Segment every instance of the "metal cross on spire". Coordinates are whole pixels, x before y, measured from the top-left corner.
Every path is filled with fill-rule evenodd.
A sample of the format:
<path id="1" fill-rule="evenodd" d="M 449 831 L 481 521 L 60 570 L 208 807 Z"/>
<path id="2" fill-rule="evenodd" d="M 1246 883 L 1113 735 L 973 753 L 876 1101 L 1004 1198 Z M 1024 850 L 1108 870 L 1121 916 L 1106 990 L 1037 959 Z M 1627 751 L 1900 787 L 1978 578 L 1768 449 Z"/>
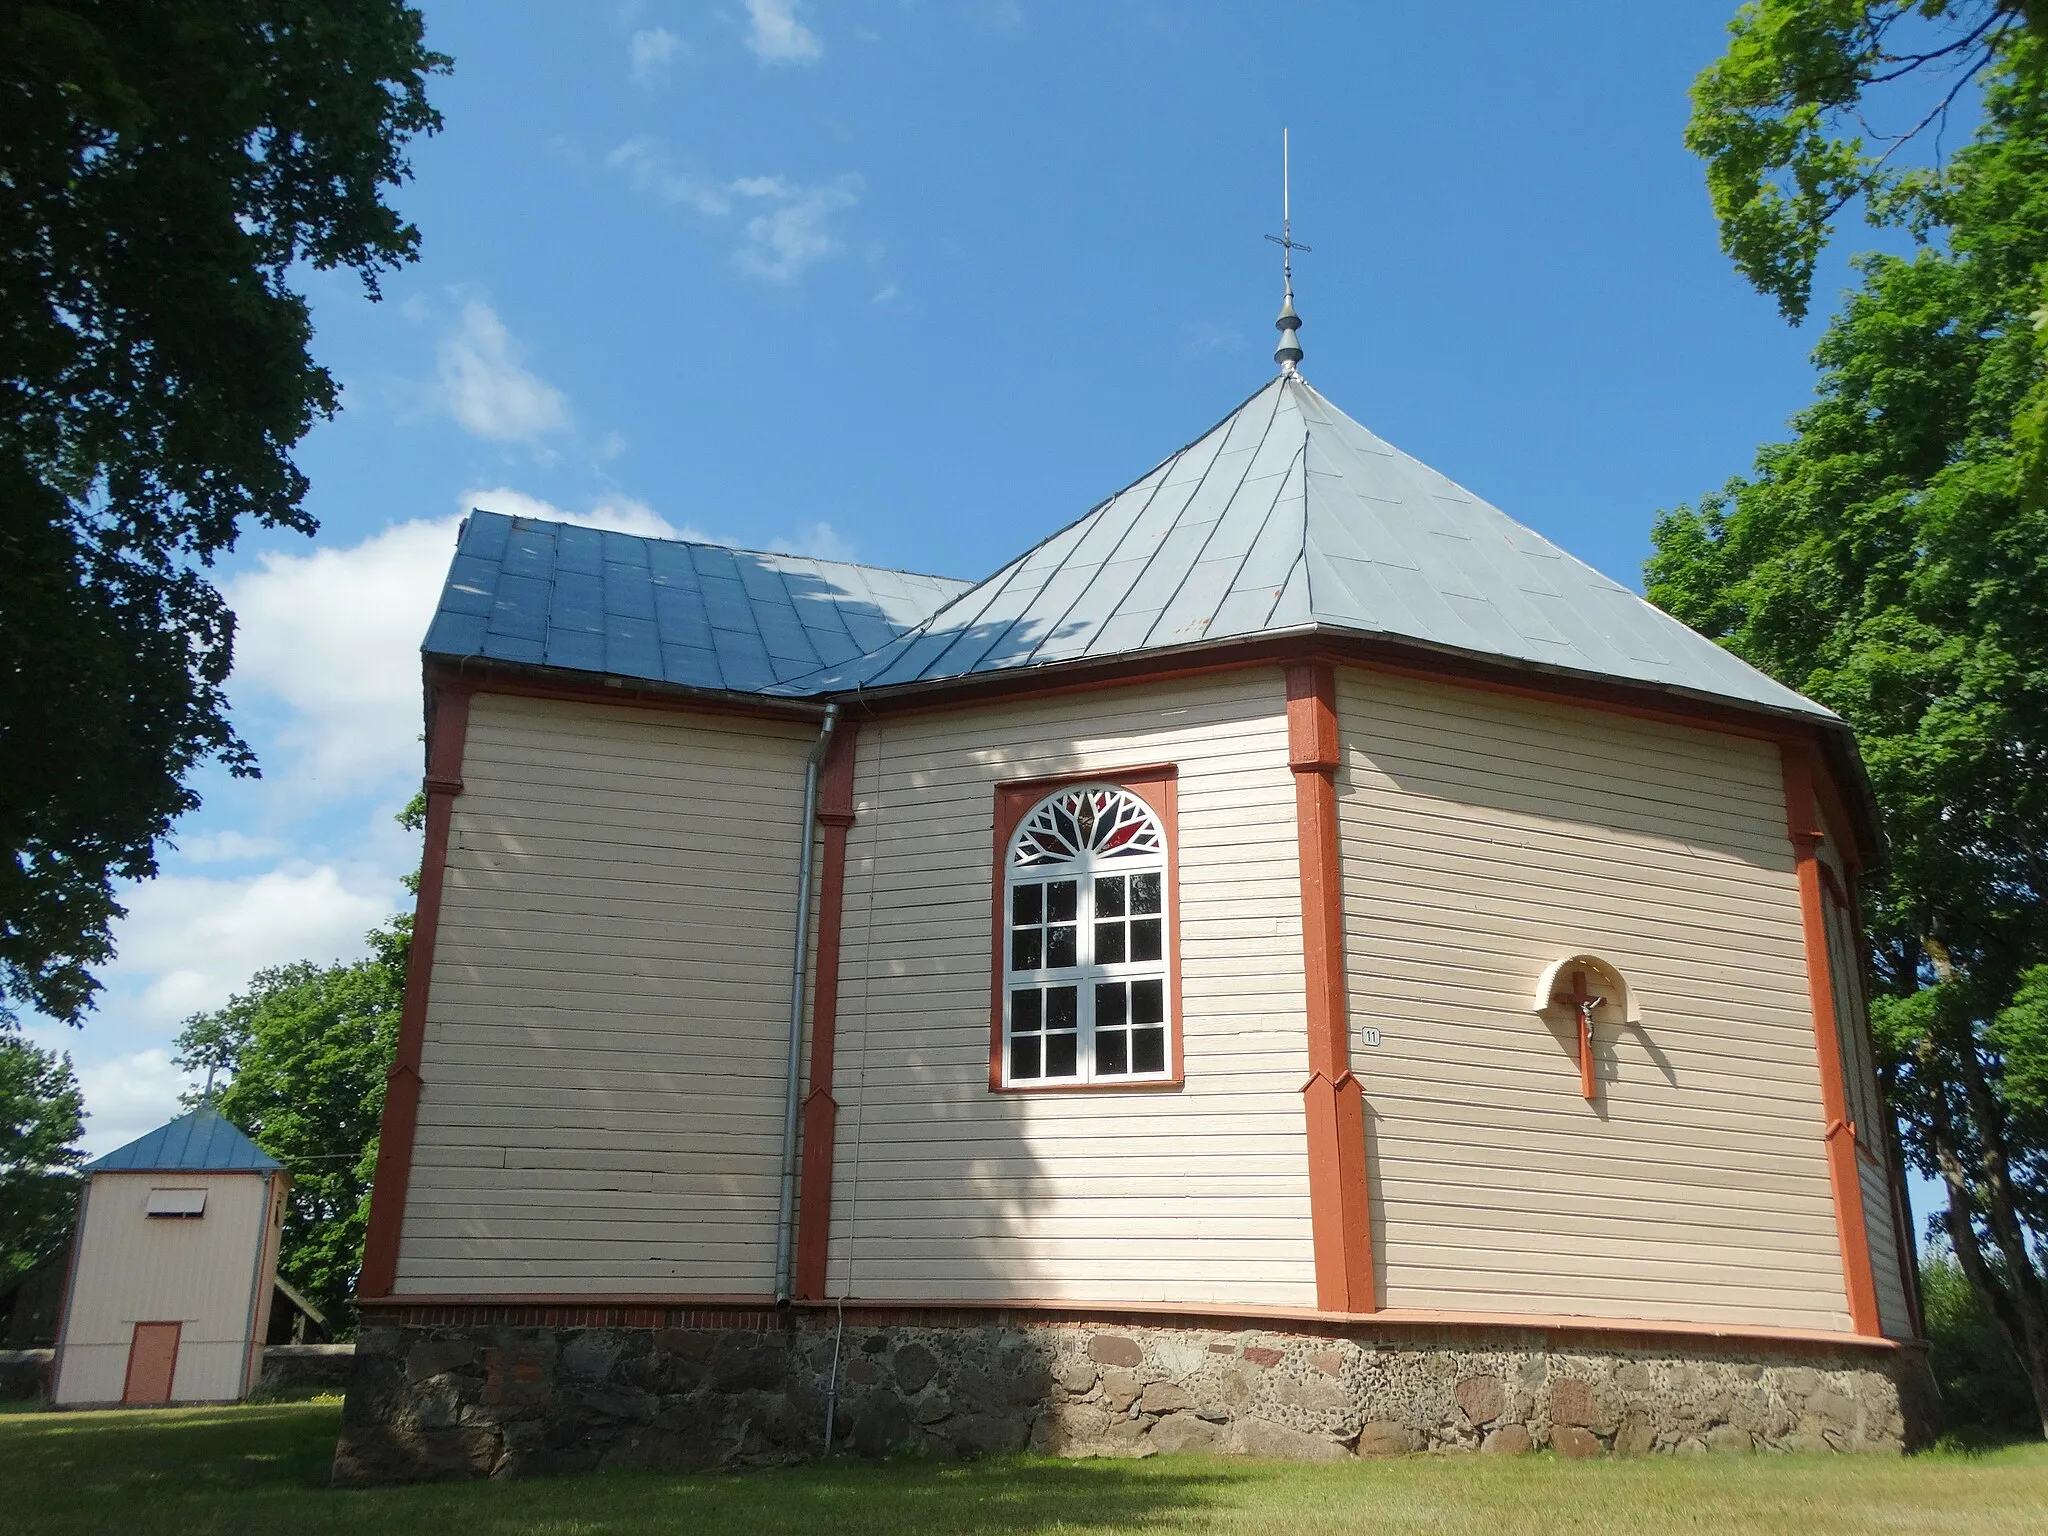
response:
<path id="1" fill-rule="evenodd" d="M 1283 126 L 1283 233 L 1279 236 L 1268 234 L 1264 238 L 1283 247 L 1283 307 L 1275 323 L 1282 337 L 1273 357 L 1286 375 L 1296 373 L 1303 354 L 1298 337 L 1301 322 L 1294 308 L 1291 278 L 1291 261 L 1294 250 L 1311 251 L 1312 247 L 1291 238 L 1291 199 L 1288 130 Z"/>

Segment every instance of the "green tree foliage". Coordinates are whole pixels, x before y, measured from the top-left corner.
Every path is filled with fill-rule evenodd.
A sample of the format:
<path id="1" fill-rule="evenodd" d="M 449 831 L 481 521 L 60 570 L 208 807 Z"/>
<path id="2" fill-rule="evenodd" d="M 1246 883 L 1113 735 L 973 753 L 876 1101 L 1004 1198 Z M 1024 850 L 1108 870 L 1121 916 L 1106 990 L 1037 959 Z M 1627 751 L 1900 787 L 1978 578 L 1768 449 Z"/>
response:
<path id="1" fill-rule="evenodd" d="M 1686 144 L 1707 161 L 1707 179 L 1725 250 L 1745 276 L 1795 321 L 1806 314 L 1816 261 L 1842 211 L 1861 197 L 1870 222 L 1884 224 L 1912 218 L 1929 177 L 1894 163 L 1900 149 L 1941 125 L 1965 88 L 1996 62 L 2009 66 L 2022 54 L 2012 46 L 2025 30 L 2048 39 L 2048 8 L 2038 0 L 1751 0 L 1731 22 L 1729 51 L 1698 76 Z M 1890 134 L 1878 134 L 1869 126 L 1870 94 L 1916 76 L 1937 86 L 1932 102 Z"/>
<path id="2" fill-rule="evenodd" d="M 209 758 L 251 774 L 254 759 L 228 723 L 222 687 L 230 669 L 234 619 L 204 572 L 248 523 L 312 532 L 291 448 L 338 404 L 337 384 L 309 355 L 309 307 L 289 281 L 296 267 L 354 269 L 374 295 L 377 274 L 413 258 L 420 236 L 382 198 L 407 175 L 403 145 L 439 125 L 424 82 L 448 62 L 424 46 L 421 16 L 399 0 L 8 0 L 0 5 L 0 868 L 0 1018 L 11 1001 L 75 1023 L 98 989 L 90 970 L 110 957 L 115 881 L 153 875 L 155 844 L 198 799 L 184 780 Z"/>
<path id="3" fill-rule="evenodd" d="M 1989 1442 L 2027 1434 L 2035 1428 L 2035 1410 L 2028 1379 L 1952 1255 L 1940 1248 L 1923 1257 L 1920 1274 L 1931 1366 L 1942 1395 L 1947 1432 L 1967 1441 Z"/>
<path id="4" fill-rule="evenodd" d="M 411 920 L 403 916 L 368 936 L 373 952 L 366 960 L 323 967 L 304 962 L 263 970 L 224 1009 L 188 1019 L 177 1041 L 177 1065 L 226 1082 L 214 1092 L 217 1109 L 287 1167 L 293 1180 L 280 1257 L 280 1272 L 326 1312 L 331 1324 L 346 1331 L 352 1314 L 348 1303 L 360 1267 L 387 1070 L 394 1056 Z"/>
<path id="5" fill-rule="evenodd" d="M 76 1145 L 82 1134 L 82 1097 L 68 1057 L 44 1051 L 12 1035 L 0 1035 L 0 1285 L 60 1248 L 72 1224 L 83 1156 Z"/>
<path id="6" fill-rule="evenodd" d="M 1903 1155 L 1947 1187 L 1945 1234 L 1964 1276 L 2027 1367 L 2042 1422 L 2048 1425 L 2048 1101 L 2048 512 L 2023 494 L 2023 453 L 2010 432 L 2016 408 L 2043 385 L 2044 363 L 2031 323 L 2048 265 L 2048 120 L 2028 39 L 1988 72 L 1984 124 L 1948 169 L 1911 189 L 1916 219 L 1945 238 L 1911 257 L 1864 256 L 1858 286 L 1818 346 L 1818 400 L 1795 418 L 1793 440 L 1761 449 L 1752 475 L 1660 518 L 1646 575 L 1651 599 L 1854 724 L 1887 822 L 1892 864 L 1866 894 L 1877 996 L 1873 1009 L 1888 1096 L 1903 1119 Z"/>

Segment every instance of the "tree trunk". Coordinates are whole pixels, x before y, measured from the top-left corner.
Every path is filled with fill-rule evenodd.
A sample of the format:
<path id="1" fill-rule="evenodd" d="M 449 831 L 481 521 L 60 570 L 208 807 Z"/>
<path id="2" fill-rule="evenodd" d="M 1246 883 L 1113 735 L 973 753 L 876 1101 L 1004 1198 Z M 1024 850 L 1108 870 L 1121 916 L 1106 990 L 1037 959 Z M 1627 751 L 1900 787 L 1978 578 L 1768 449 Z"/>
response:
<path id="1" fill-rule="evenodd" d="M 2022 1236 L 2015 1255 L 1999 1234 L 2021 1232 L 2005 1181 L 1987 1179 L 1983 1201 L 1964 1168 L 1945 1094 L 1938 1087 L 1928 1095 L 1931 1141 L 1948 1194 L 1945 1226 L 1959 1264 L 1971 1288 L 1994 1321 L 2028 1378 L 2044 1438 L 2048 1438 L 2048 1310 L 2043 1309 L 2041 1279 Z M 1986 1165 L 1993 1163 L 1992 1140 L 1997 1137 L 1997 1164 L 2003 1172 L 2002 1124 L 1985 1125 L 1976 1113 L 1976 1095 L 1968 1094 L 1972 1119 L 1986 1149 Z M 1995 1273 L 1986 1259 L 1976 1224 L 1984 1216 L 1997 1244 L 2005 1276 Z M 1965 1061 L 1974 1061 L 1974 1048 L 1963 1052 Z"/>

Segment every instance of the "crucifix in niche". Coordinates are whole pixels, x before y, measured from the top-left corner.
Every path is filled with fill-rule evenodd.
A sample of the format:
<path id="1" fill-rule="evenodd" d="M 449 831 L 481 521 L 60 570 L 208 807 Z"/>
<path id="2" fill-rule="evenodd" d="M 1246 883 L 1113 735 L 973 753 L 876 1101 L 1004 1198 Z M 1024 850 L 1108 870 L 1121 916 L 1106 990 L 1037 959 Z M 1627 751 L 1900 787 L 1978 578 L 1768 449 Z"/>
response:
<path id="1" fill-rule="evenodd" d="M 1589 1103 L 1594 1102 L 1598 1093 L 1594 1051 L 1594 1027 L 1604 1017 L 1632 1024 L 1640 1021 L 1640 1012 L 1619 969 L 1595 956 L 1581 954 L 1554 961 L 1544 970 L 1536 989 L 1532 1010 L 1541 1016 L 1555 1009 L 1571 1018 L 1575 1034 L 1581 1096 Z"/>
<path id="2" fill-rule="evenodd" d="M 1594 1100 L 1596 1092 L 1592 1047 L 1592 1026 L 1594 1012 L 1606 999 L 1588 992 L 1586 974 L 1582 968 L 1571 971 L 1571 992 L 1553 994 L 1552 1003 L 1572 1010 L 1576 1018 L 1581 1095 L 1589 1102 Z"/>

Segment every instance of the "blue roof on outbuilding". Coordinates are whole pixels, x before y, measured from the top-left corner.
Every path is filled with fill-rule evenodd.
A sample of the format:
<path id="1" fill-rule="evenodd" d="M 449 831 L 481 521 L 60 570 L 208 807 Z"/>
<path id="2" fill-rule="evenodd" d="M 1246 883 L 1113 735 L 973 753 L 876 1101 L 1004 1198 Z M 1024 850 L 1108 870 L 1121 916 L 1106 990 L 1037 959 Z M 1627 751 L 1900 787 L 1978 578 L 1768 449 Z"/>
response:
<path id="1" fill-rule="evenodd" d="M 844 562 L 640 536 L 479 511 L 466 519 L 443 595 L 423 648 L 432 655 L 481 658 L 648 680 L 707 690 L 756 693 L 876 651 L 926 619 L 971 583 Z"/>
<path id="2" fill-rule="evenodd" d="M 209 1106 L 203 1106 L 88 1164 L 84 1172 L 267 1172 L 284 1166 Z"/>

